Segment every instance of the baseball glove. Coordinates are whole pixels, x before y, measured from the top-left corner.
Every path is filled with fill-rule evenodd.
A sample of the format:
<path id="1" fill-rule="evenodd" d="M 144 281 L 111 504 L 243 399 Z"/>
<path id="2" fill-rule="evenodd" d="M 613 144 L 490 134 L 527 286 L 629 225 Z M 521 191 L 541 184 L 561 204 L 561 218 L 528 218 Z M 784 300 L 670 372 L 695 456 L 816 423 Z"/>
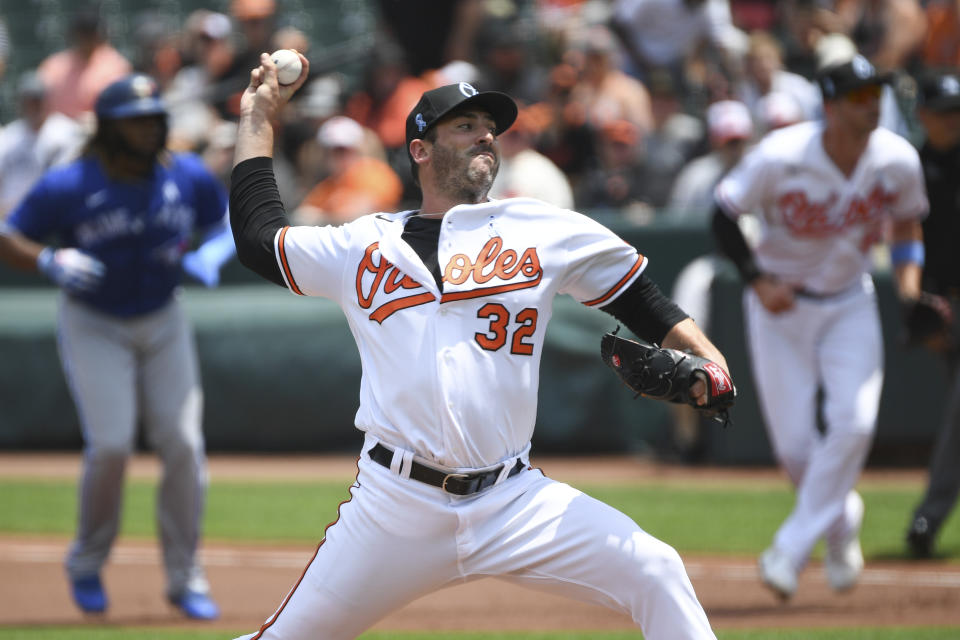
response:
<path id="1" fill-rule="evenodd" d="M 913 345 L 921 345 L 934 338 L 950 338 L 951 329 L 953 324 L 953 314 L 950 302 L 941 296 L 929 293 L 924 291 L 917 300 L 911 302 L 906 306 L 904 320 L 907 336 L 907 343 Z"/>
<path id="2" fill-rule="evenodd" d="M 605 364 L 612 368 L 625 385 L 640 395 L 670 402 L 687 404 L 726 425 L 730 422 L 728 410 L 733 405 L 736 395 L 736 389 L 728 374 L 719 365 L 702 357 L 672 349 L 664 349 L 642 341 L 636 341 L 619 337 L 616 332 L 604 334 L 601 341 L 601 357 Z M 699 377 L 706 385 L 708 400 L 705 405 L 697 405 L 690 395 L 690 389 Z"/>

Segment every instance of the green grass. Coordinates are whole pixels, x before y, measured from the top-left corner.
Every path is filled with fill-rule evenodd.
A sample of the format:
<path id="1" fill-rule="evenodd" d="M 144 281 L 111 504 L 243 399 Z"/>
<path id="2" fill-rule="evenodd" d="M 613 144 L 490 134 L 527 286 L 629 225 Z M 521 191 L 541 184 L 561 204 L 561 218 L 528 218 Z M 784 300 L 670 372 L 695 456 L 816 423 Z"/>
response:
<path id="1" fill-rule="evenodd" d="M 808 629 L 798 630 L 768 630 L 758 631 L 736 630 L 717 632 L 718 640 L 957 640 L 957 630 L 944 628 L 913 628 Z M 228 632 L 89 627 L 32 627 L 28 628 L 0 628 L 0 640 L 221 640 L 234 636 Z M 583 631 L 555 632 L 371 632 L 360 636 L 361 640 L 641 640 L 639 632 L 620 631 L 616 632 Z"/>
<path id="2" fill-rule="evenodd" d="M 582 486 L 583 491 L 627 513 L 645 529 L 685 553 L 754 555 L 767 546 L 776 528 L 792 507 L 793 495 L 785 484 L 742 485 L 711 488 L 653 483 L 640 485 Z M 349 481 L 318 481 L 254 483 L 214 482 L 209 489 L 204 538 L 209 541 L 281 543 L 313 545 L 320 539 L 327 524 L 336 519 L 338 504 L 348 497 Z M 76 483 L 72 480 L 0 479 L 0 534 L 72 535 L 76 516 Z M 920 493 L 919 483 L 908 486 L 870 485 L 860 489 L 867 506 L 862 542 L 867 558 L 903 557 L 902 535 L 908 516 Z M 0 640 L 226 640 L 250 630 L 227 631 L 150 629 L 94 626 L 0 628 Z M 718 630 L 718 640 L 956 640 L 960 632 L 955 628 L 891 628 L 760 630 Z M 640 632 L 558 631 L 554 632 L 474 632 L 370 632 L 360 637 L 365 640 L 641 640 Z M 154 481 L 132 480 L 126 483 L 122 533 L 127 538 L 154 539 Z M 942 531 L 939 546 L 941 555 L 960 562 L 960 519 L 954 517 Z"/>
<path id="3" fill-rule="evenodd" d="M 685 553 L 755 555 L 768 545 L 773 534 L 793 505 L 792 492 L 785 486 L 747 486 L 710 488 L 646 484 L 639 486 L 582 486 L 583 491 L 624 511 L 649 532 Z M 205 528 L 205 540 L 316 544 L 322 536 L 326 525 L 337 518 L 337 505 L 348 497 L 349 480 L 264 483 L 213 482 L 208 494 Z M 76 489 L 74 480 L 26 480 L 0 479 L 0 533 L 72 535 L 76 517 Z M 860 488 L 867 507 L 861 542 L 866 556 L 876 558 L 903 556 L 902 536 L 910 513 L 920 494 L 920 485 L 903 487 L 889 486 Z M 126 484 L 122 531 L 125 537 L 151 539 L 155 537 L 154 504 L 154 482 L 133 479 Z M 941 533 L 938 548 L 942 555 L 960 562 L 960 528 L 956 516 L 949 521 Z"/>

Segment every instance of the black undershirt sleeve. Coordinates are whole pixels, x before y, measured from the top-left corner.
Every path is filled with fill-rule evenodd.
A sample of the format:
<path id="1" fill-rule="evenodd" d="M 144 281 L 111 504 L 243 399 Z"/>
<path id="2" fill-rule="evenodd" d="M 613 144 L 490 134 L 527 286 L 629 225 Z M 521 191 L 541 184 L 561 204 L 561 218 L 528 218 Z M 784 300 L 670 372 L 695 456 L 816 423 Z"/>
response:
<path id="1" fill-rule="evenodd" d="M 712 229 L 714 237 L 721 252 L 734 263 L 738 270 L 744 283 L 750 283 L 762 274 L 754 260 L 753 254 L 746 242 L 745 238 L 736 221 L 726 215 L 719 206 L 715 206 L 712 221 Z"/>
<path id="2" fill-rule="evenodd" d="M 275 256 L 274 239 L 278 230 L 289 224 L 280 196 L 273 169 L 272 157 L 258 157 L 242 161 L 232 171 L 229 202 L 230 210 L 230 219 L 239 261 L 245 266 L 268 280 L 282 286 L 286 286 Z"/>
<path id="3" fill-rule="evenodd" d="M 665 336 L 675 325 L 689 316 L 672 301 L 663 294 L 658 286 L 643 273 L 635 281 L 614 300 L 600 309 L 614 317 L 625 325 L 638 337 L 655 344 L 661 344 Z"/>

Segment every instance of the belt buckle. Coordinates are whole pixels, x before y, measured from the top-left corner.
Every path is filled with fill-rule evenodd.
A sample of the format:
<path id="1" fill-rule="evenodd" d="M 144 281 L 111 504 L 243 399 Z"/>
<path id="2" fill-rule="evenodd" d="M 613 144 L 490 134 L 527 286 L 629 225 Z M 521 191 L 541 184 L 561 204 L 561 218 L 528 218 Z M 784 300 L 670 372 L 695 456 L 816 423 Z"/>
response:
<path id="1" fill-rule="evenodd" d="M 469 474 L 459 473 L 450 473 L 445 476 L 441 484 L 441 489 L 445 492 L 449 493 L 452 495 L 460 495 L 452 492 L 447 489 L 447 482 L 452 478 L 463 479 L 467 479 L 471 476 Z"/>

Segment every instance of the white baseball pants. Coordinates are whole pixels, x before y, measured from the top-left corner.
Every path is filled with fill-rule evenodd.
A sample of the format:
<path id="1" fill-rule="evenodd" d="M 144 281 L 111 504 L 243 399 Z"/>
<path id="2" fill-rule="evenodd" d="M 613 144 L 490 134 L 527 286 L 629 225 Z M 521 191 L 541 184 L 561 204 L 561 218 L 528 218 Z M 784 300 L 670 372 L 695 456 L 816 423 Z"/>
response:
<path id="1" fill-rule="evenodd" d="M 77 408 L 84 439 L 83 475 L 80 482 L 78 530 L 65 563 L 71 579 L 99 573 L 107 558 L 118 531 L 126 463 L 135 448 L 138 423 L 142 422 L 149 443 L 158 453 L 164 466 L 157 496 L 157 517 L 169 594 L 179 594 L 188 589 L 204 592 L 209 588 L 197 556 L 207 481 L 202 420 L 202 395 L 193 332 L 184 311 L 176 298 L 156 312 L 132 318 L 117 318 L 100 313 L 61 294 L 58 323 L 58 346 L 67 381 Z"/>
<path id="2" fill-rule="evenodd" d="M 281 640 L 343 640 L 354 638 L 389 613 L 438 588 L 484 577 L 493 577 L 580 600 L 601 604 L 632 616 L 648 640 L 715 639 L 676 550 L 641 530 L 631 519 L 611 507 L 529 468 L 473 496 L 459 497 L 401 475 L 370 460 L 366 452 L 377 440 L 368 434 L 350 500 L 341 506 L 338 520 L 326 529 L 326 536 L 298 583 L 258 633 L 242 636 L 246 639 Z"/>
<path id="3" fill-rule="evenodd" d="M 760 405 L 775 454 L 796 488 L 796 505 L 775 535 L 774 546 L 789 555 L 798 571 L 805 565 L 817 541 L 824 538 L 828 544 L 839 543 L 861 524 L 862 508 L 854 489 L 866 460 L 874 434 L 883 379 L 883 346 L 880 320 L 872 281 L 867 278 L 853 290 L 828 299 L 797 298 L 795 309 L 779 314 L 769 314 L 751 288 L 744 295 L 749 347 Z M 822 413 L 826 427 L 824 435 L 817 430 L 817 388 L 823 388 Z"/>

